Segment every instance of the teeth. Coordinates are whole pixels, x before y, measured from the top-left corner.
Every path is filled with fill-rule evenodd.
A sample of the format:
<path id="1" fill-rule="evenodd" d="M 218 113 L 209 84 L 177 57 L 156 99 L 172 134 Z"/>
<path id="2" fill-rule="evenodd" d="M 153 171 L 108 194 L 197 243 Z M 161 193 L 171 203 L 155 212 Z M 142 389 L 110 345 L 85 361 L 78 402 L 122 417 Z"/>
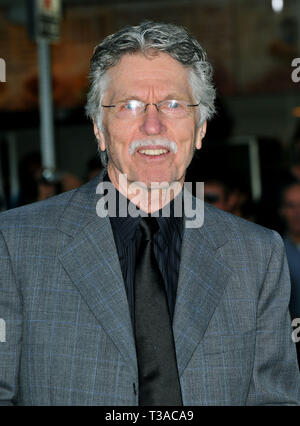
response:
<path id="1" fill-rule="evenodd" d="M 139 150 L 139 152 L 147 155 L 152 155 L 152 156 L 156 155 L 160 155 L 168 152 L 168 150 L 164 149 L 159 149 L 155 150 L 151 149 L 146 149 L 142 150 Z"/>

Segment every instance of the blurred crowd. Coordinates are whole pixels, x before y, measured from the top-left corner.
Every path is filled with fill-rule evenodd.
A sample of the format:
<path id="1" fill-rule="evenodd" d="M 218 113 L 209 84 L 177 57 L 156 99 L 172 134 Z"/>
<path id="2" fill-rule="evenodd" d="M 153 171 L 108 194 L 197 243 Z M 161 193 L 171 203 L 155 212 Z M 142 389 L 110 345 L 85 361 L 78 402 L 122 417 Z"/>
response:
<path id="1" fill-rule="evenodd" d="M 204 192 L 205 201 L 221 209 L 275 230 L 280 233 L 284 241 L 291 280 L 291 295 L 289 308 L 290 308 L 291 319 L 300 318 L 300 132 L 297 131 L 291 147 L 291 154 L 287 166 L 279 174 L 279 178 L 273 178 L 270 176 L 271 185 L 267 185 L 259 202 L 254 203 L 249 190 L 238 178 L 232 181 L 216 177 L 211 178 L 205 181 Z M 298 361 L 300 367 L 300 341 L 296 344 L 298 355 Z"/>
<path id="2" fill-rule="evenodd" d="M 102 167 L 100 159 L 98 156 L 91 158 L 86 165 L 86 175 L 84 179 L 70 172 L 60 172 L 50 173 L 46 170 L 43 170 L 40 152 L 31 152 L 22 159 L 19 165 L 19 170 L 20 192 L 18 198 L 14 203 L 15 205 L 9 207 L 17 207 L 37 201 L 43 200 L 60 193 L 75 189 L 96 176 L 101 171 Z"/>

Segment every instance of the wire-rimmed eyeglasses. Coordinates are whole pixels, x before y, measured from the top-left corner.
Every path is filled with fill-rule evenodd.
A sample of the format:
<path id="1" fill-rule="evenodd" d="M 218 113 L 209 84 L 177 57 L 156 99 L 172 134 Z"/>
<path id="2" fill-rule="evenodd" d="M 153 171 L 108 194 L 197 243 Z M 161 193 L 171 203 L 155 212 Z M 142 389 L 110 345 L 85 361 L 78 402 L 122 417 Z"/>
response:
<path id="1" fill-rule="evenodd" d="M 101 105 L 102 107 L 107 108 L 115 108 L 114 112 L 117 117 L 123 119 L 134 118 L 146 112 L 148 106 L 153 105 L 156 107 L 157 111 L 162 113 L 171 118 L 182 118 L 188 116 L 190 113 L 190 107 L 196 107 L 200 105 L 200 101 L 198 104 L 189 104 L 188 102 L 179 100 L 165 100 L 158 103 L 146 103 L 142 101 L 135 99 L 117 103 L 113 105 Z"/>

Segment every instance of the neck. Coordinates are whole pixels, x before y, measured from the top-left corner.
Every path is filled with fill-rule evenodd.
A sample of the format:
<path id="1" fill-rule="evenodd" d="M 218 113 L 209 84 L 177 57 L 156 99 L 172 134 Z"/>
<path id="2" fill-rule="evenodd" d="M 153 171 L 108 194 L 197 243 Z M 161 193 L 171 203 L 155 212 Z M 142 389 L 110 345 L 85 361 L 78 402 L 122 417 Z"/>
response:
<path id="1" fill-rule="evenodd" d="M 161 209 L 170 203 L 182 190 L 183 182 L 176 181 L 169 184 L 165 183 L 153 185 L 148 185 L 142 182 L 130 182 L 125 174 L 119 174 L 117 181 L 112 178 L 108 169 L 108 174 L 111 181 L 118 191 L 127 198 L 141 210 L 147 213 L 153 213 Z"/>

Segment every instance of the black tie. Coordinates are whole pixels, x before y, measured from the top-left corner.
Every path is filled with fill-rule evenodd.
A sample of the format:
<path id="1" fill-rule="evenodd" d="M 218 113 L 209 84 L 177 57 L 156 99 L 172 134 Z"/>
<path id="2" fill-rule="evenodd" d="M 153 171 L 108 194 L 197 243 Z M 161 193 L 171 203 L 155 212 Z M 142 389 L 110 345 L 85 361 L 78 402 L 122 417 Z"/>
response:
<path id="1" fill-rule="evenodd" d="M 155 217 L 148 217 L 140 219 L 140 227 L 142 236 L 136 262 L 135 283 L 135 329 L 136 345 L 139 373 L 139 406 L 163 405 L 178 406 L 182 405 L 181 391 L 178 373 L 173 335 L 164 282 L 157 264 L 153 248 L 153 237 L 158 228 L 158 224 Z"/>

